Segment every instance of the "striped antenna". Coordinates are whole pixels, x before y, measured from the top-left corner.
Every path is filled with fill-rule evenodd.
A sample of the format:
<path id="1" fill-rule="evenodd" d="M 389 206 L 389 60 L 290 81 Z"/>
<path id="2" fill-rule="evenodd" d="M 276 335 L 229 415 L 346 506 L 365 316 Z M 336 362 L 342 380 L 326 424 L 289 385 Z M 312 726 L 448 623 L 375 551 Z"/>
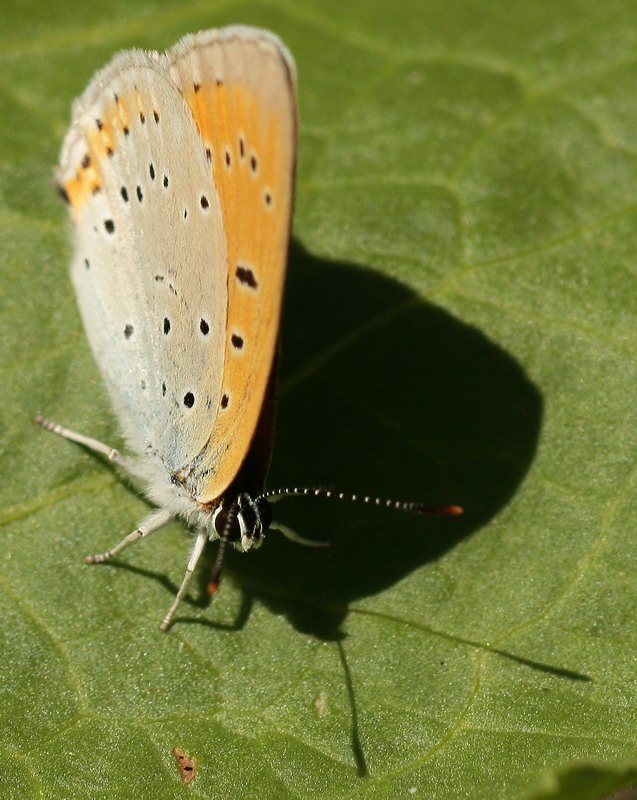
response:
<path id="1" fill-rule="evenodd" d="M 388 508 L 396 510 L 425 515 L 450 516 L 461 515 L 464 510 L 460 505 L 427 505 L 417 502 L 401 501 L 363 495 L 345 493 L 323 488 L 291 487 L 270 490 L 260 494 L 261 498 L 274 500 L 285 497 L 293 496 L 322 497 Z"/>
<path id="2" fill-rule="evenodd" d="M 236 517 L 236 503 L 233 503 L 228 512 L 223 530 L 219 539 L 219 545 L 217 549 L 216 556 L 210 578 L 207 584 L 207 590 L 210 595 L 215 595 L 219 588 L 223 568 L 232 526 Z"/>

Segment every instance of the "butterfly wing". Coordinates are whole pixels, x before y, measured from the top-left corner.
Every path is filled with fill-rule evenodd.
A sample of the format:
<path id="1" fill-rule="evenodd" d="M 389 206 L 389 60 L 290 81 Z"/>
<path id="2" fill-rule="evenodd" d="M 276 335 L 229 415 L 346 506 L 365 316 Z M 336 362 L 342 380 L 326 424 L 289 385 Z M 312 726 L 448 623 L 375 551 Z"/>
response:
<path id="1" fill-rule="evenodd" d="M 188 36 L 164 56 L 132 50 L 118 55 L 98 74 L 74 106 L 73 123 L 63 145 L 58 180 L 71 209 L 76 248 L 71 271 L 87 335 L 111 395 L 118 418 L 133 452 L 156 461 L 199 503 L 215 503 L 237 475 L 251 447 L 266 398 L 277 347 L 293 196 L 296 131 L 293 61 L 284 46 L 271 34 L 251 28 L 234 27 Z"/>
<path id="2" fill-rule="evenodd" d="M 94 79 L 73 107 L 73 123 L 63 145 L 58 176 L 60 190 L 70 205 L 75 247 L 71 273 L 88 338 L 109 390 L 121 425 L 133 452 L 161 461 L 170 474 L 189 462 L 206 446 L 221 394 L 227 303 L 227 253 L 222 214 L 206 154 L 191 114 L 157 54 L 129 51 L 118 55 Z"/>
<path id="3" fill-rule="evenodd" d="M 237 474 L 250 448 L 262 413 L 277 348 L 293 200 L 296 145 L 295 75 L 292 56 L 272 33 L 236 25 L 219 31 L 209 31 L 187 37 L 167 53 L 170 74 L 186 101 L 205 146 L 220 201 L 227 244 L 227 329 L 225 334 L 223 375 L 218 412 L 207 443 L 197 457 L 178 474 L 193 496 L 205 504 L 219 498 Z"/>

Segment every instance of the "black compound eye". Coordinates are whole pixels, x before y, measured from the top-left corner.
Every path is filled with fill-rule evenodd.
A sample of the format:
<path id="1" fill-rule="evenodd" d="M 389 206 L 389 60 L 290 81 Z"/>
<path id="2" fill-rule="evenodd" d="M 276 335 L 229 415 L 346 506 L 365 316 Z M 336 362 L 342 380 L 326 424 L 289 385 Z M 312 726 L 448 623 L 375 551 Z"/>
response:
<path id="1" fill-rule="evenodd" d="M 231 506 L 222 507 L 214 517 L 214 528 L 219 537 L 220 537 L 224 534 L 228 520 L 228 516 L 230 512 Z M 235 542 L 239 541 L 241 534 L 239 521 L 237 515 L 236 505 L 231 523 L 228 539 L 231 542 Z"/>

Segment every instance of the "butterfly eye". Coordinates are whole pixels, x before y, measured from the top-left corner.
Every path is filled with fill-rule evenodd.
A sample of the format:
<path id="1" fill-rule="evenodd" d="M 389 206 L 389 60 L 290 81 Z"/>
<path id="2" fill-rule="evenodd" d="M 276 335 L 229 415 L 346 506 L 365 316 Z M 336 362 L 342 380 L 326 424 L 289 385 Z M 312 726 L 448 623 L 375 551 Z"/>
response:
<path id="1" fill-rule="evenodd" d="M 233 505 L 221 505 L 213 515 L 213 526 L 215 531 L 219 538 L 223 538 L 230 542 L 235 542 L 239 541 L 241 534 L 241 528 L 236 507 Z"/>
<path id="2" fill-rule="evenodd" d="M 219 537 L 235 543 L 241 540 L 244 549 L 249 549 L 260 539 L 270 526 L 272 515 L 270 504 L 265 497 L 260 496 L 255 499 L 243 491 L 232 504 L 225 504 L 219 507 L 213 517 L 213 527 Z"/>

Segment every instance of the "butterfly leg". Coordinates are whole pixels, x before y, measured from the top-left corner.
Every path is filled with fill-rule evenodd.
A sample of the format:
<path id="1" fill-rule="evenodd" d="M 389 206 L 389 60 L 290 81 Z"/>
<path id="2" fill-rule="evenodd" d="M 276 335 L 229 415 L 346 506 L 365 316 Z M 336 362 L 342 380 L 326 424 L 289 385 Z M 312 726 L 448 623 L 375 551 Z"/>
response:
<path id="1" fill-rule="evenodd" d="M 151 514 L 142 522 L 140 526 L 130 533 L 116 545 L 112 548 L 100 554 L 86 556 L 84 560 L 86 564 L 92 564 L 101 563 L 111 559 L 117 555 L 126 547 L 130 544 L 155 532 L 165 525 L 174 516 L 171 512 L 165 509 L 159 509 Z"/>
<path id="2" fill-rule="evenodd" d="M 129 474 L 136 477 L 141 477 L 134 465 L 131 461 L 120 454 L 119 451 L 99 441 L 73 431 L 59 424 L 45 418 L 38 414 L 34 419 L 35 423 L 50 431 L 67 439 L 75 442 L 93 451 L 105 456 L 107 459 Z"/>
<path id="3" fill-rule="evenodd" d="M 186 571 L 180 587 L 174 601 L 165 616 L 160 626 L 160 630 L 165 631 L 167 630 L 176 611 L 187 591 L 190 580 L 202 553 L 206 542 L 208 538 L 206 531 L 199 531 L 195 543 L 194 547 L 187 565 Z"/>

